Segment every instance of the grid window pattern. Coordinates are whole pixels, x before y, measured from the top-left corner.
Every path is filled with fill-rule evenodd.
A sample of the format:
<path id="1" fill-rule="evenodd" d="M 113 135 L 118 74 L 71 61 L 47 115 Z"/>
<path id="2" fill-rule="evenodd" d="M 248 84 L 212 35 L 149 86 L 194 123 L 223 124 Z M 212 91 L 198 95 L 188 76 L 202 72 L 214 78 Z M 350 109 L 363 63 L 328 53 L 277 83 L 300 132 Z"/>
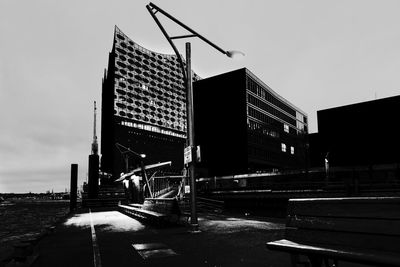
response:
<path id="1" fill-rule="evenodd" d="M 248 109 L 248 116 L 249 116 L 267 124 L 275 125 L 279 127 L 283 127 L 283 124 L 275 119 L 260 111 L 256 109 L 249 106 Z"/>
<path id="2" fill-rule="evenodd" d="M 248 103 L 249 103 L 267 112 L 272 115 L 277 117 L 282 120 L 294 126 L 296 126 L 296 119 L 292 118 L 283 112 L 277 109 L 269 104 L 264 100 L 254 96 L 250 93 L 248 93 Z"/>
<path id="3" fill-rule="evenodd" d="M 128 37 L 116 26 L 113 52 L 115 69 L 114 76 L 114 115 L 119 117 L 125 120 L 124 126 L 139 128 L 148 131 L 156 130 L 164 134 L 182 137 L 185 138 L 186 128 L 186 96 L 183 75 L 176 55 L 168 55 L 156 53 L 146 49 L 135 43 Z M 192 80 L 198 80 L 200 79 L 195 73 Z"/>
<path id="4" fill-rule="evenodd" d="M 287 105 L 280 100 L 262 86 L 260 85 L 255 81 L 249 77 L 247 77 L 246 81 L 247 85 L 247 89 L 251 91 L 251 92 L 277 107 L 294 117 L 296 116 L 296 111 L 292 108 Z"/>

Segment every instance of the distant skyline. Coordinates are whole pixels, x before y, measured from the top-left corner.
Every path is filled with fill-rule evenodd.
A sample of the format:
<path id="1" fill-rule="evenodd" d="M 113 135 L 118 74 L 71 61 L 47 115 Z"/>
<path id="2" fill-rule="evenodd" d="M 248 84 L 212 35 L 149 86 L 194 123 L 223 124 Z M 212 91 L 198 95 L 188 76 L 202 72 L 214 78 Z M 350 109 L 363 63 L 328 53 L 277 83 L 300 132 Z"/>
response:
<path id="1" fill-rule="evenodd" d="M 101 82 L 112 45 L 115 24 L 134 41 L 151 50 L 162 53 L 173 54 L 172 50 L 145 7 L 150 1 L 104 1 L 2 0 L 0 7 L 0 192 L 44 192 L 48 190 L 58 192 L 69 188 L 71 163 L 79 163 L 79 186 L 86 180 L 93 129 L 93 101 L 97 101 L 99 107 L 97 132 L 100 139 L 101 107 Z M 317 111 L 324 109 L 398 95 L 400 91 L 400 30 L 399 1 L 353 0 L 324 1 L 316 0 L 285 0 L 281 1 L 243 0 L 198 1 L 186 0 L 153 1 L 153 2 L 224 49 L 242 51 L 247 55 L 239 60 L 231 60 L 200 41 L 192 39 L 192 65 L 197 74 L 204 78 L 240 68 L 246 67 L 280 95 L 308 114 L 310 132 L 317 132 Z M 171 33 L 186 33 L 163 19 L 164 26 Z M 184 41 L 179 41 L 178 49 L 184 54 Z"/>

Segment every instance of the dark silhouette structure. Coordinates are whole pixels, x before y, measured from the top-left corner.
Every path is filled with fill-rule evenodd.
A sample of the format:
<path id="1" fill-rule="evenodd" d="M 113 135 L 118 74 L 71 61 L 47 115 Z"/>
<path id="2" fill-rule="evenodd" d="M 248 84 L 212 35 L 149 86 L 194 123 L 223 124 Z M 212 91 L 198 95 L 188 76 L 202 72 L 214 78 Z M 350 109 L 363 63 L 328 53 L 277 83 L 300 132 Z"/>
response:
<path id="1" fill-rule="evenodd" d="M 102 90 L 102 108 L 101 171 L 111 173 L 115 177 L 119 176 L 121 172 L 127 172 L 139 163 L 133 158 L 128 158 L 128 165 L 114 144 L 118 143 L 142 154 L 146 154 L 146 160 L 150 163 L 168 161 L 172 161 L 171 171 L 180 172 L 183 168 L 183 153 L 186 136 L 186 94 L 184 88 L 184 80 L 179 63 L 175 55 L 167 55 L 154 52 L 139 46 L 123 33 L 119 28 L 115 27 L 113 47 L 109 55 L 108 68 L 104 75 Z M 198 76 L 194 73 L 193 80 L 198 80 Z"/>
<path id="2" fill-rule="evenodd" d="M 327 153 L 330 166 L 368 166 L 380 164 L 400 164 L 400 157 L 399 153 L 400 149 L 400 123 L 395 119 L 400 112 L 400 96 L 396 96 L 386 98 L 317 111 L 319 133 L 310 135 L 310 151 L 311 161 L 313 166 L 323 166 Z"/>
<path id="3" fill-rule="evenodd" d="M 98 197 L 99 185 L 99 162 L 98 147 L 96 129 L 97 110 L 96 106 L 96 102 L 94 102 L 94 115 L 93 136 L 93 141 L 91 147 L 91 154 L 89 155 L 88 162 L 89 162 L 88 167 L 88 197 L 91 198 L 96 198 Z"/>
<path id="4" fill-rule="evenodd" d="M 70 212 L 73 212 L 77 207 L 77 191 L 78 169 L 78 164 L 71 164 L 71 168 L 70 187 Z"/>
<path id="5" fill-rule="evenodd" d="M 307 115 L 276 93 L 247 69 L 243 68 L 234 71 L 198 81 L 194 83 L 194 95 L 196 144 L 201 146 L 201 162 L 198 167 L 203 170 L 203 175 L 210 176 L 216 176 L 288 169 L 301 169 L 306 167 L 306 151 Z"/>

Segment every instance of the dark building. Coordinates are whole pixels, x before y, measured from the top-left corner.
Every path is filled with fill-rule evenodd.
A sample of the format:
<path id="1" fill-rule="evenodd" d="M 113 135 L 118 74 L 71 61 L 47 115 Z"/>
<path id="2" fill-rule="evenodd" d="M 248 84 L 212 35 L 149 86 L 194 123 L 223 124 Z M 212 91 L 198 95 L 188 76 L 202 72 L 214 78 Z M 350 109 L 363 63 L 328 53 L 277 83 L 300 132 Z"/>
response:
<path id="1" fill-rule="evenodd" d="M 323 166 L 325 156 L 329 151 L 328 158 L 330 166 L 353 166 L 400 163 L 400 158 L 399 154 L 400 148 L 400 123 L 396 119 L 397 115 L 400 114 L 400 96 L 396 96 L 387 98 L 354 104 L 317 111 L 318 125 L 318 133 L 310 136 L 310 147 L 311 161 L 313 166 Z"/>
<path id="2" fill-rule="evenodd" d="M 119 28 L 115 27 L 114 37 L 112 50 L 109 54 L 108 68 L 105 72 L 102 87 L 101 164 L 101 170 L 116 176 L 133 168 L 137 163 L 133 157 L 129 157 L 127 163 L 116 143 L 140 154 L 146 154 L 146 163 L 154 163 L 166 161 L 172 161 L 171 170 L 179 172 L 183 169 L 183 153 L 186 136 L 186 94 L 184 88 L 182 72 L 176 56 L 157 53 L 141 47 L 125 35 Z M 200 79 L 195 74 L 193 80 Z"/>
<path id="3" fill-rule="evenodd" d="M 260 171 L 267 171 L 305 168 L 305 139 L 307 132 L 307 115 L 276 93 L 247 69 L 243 68 L 227 73 L 198 81 L 194 83 L 195 126 L 196 142 L 201 148 L 201 162 L 198 166 L 199 171 L 205 176 L 216 176 L 248 173 Z"/>

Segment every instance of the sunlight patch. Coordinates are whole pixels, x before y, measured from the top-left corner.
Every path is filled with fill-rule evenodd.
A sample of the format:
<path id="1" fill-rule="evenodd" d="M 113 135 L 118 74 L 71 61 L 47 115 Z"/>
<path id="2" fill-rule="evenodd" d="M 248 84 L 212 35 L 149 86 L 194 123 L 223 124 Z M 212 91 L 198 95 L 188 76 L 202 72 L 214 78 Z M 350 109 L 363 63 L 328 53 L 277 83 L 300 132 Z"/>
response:
<path id="1" fill-rule="evenodd" d="M 92 212 L 92 216 L 93 222 L 95 226 L 101 226 L 102 230 L 109 231 L 121 232 L 128 231 L 138 231 L 143 229 L 146 227 L 142 223 L 123 214 L 117 211 L 107 211 L 103 212 Z M 69 226 L 86 227 L 90 227 L 90 213 L 84 213 L 82 214 L 77 214 L 65 222 L 64 225 Z"/>

